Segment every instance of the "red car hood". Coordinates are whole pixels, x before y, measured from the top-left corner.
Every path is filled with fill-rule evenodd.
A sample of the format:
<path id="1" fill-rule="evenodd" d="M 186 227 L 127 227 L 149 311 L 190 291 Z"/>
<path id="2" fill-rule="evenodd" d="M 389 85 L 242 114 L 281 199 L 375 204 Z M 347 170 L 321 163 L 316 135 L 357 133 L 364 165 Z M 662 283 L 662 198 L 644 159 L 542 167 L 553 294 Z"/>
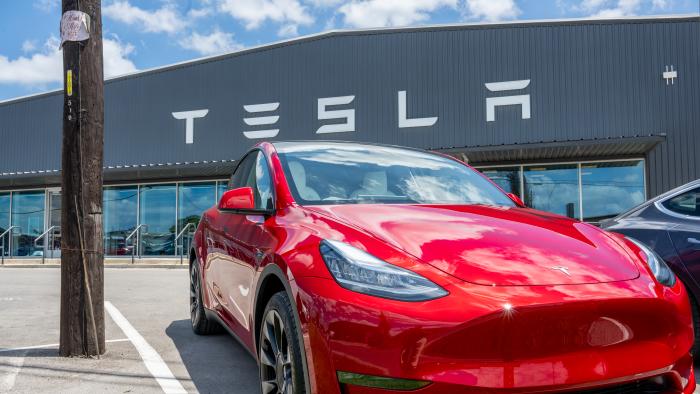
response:
<path id="1" fill-rule="evenodd" d="M 462 280 L 481 285 L 541 285 L 599 283 L 635 279 L 640 274 L 633 260 L 625 250 L 601 230 L 590 225 L 531 209 L 480 206 L 400 205 L 320 205 L 307 208 L 333 217 L 349 225 L 357 227 L 429 264 Z"/>

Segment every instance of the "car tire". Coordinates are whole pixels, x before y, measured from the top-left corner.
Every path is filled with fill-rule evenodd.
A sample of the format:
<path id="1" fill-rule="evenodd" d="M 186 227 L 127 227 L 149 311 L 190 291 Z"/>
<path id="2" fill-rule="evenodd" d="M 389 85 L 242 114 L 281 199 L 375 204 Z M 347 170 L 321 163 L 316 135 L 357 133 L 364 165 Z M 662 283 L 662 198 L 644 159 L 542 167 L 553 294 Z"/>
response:
<path id="1" fill-rule="evenodd" d="M 282 291 L 275 294 L 271 297 L 264 311 L 259 330 L 260 331 L 258 351 L 259 359 L 259 369 L 262 394 L 299 394 L 306 393 L 301 349 L 299 341 L 299 330 L 296 323 L 293 307 L 286 293 Z"/>
<path id="2" fill-rule="evenodd" d="M 688 290 L 688 297 L 690 301 L 691 311 L 694 330 L 694 336 L 695 340 L 693 345 L 691 349 L 691 353 L 695 356 L 700 355 L 700 312 L 698 309 L 698 304 L 693 295 L 692 296 Z"/>
<path id="3" fill-rule="evenodd" d="M 200 270 L 198 262 L 196 259 L 190 264 L 190 309 L 191 325 L 194 332 L 199 335 L 209 335 L 221 332 L 221 326 L 216 322 L 207 318 L 203 305 L 202 298 L 202 291 Z"/>

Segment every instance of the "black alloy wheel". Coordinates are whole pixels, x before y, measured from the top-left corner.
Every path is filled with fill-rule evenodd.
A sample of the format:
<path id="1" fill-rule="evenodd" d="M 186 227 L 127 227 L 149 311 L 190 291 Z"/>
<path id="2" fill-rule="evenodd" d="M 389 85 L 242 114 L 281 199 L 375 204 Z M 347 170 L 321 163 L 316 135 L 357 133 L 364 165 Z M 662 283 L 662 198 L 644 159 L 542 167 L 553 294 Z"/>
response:
<path id="1" fill-rule="evenodd" d="M 284 292 L 280 292 L 272 296 L 265 310 L 260 328 L 259 351 L 261 388 L 263 394 L 296 394 L 305 392 L 300 347 L 298 340 L 296 325 L 292 315 L 293 311 L 288 298 Z"/>
<path id="2" fill-rule="evenodd" d="M 218 333 L 221 331 L 218 323 L 207 318 L 202 301 L 202 296 L 201 277 L 199 271 L 199 265 L 196 259 L 190 263 L 190 294 L 189 298 L 190 304 L 190 315 L 192 328 L 195 333 L 199 335 L 206 335 Z"/>

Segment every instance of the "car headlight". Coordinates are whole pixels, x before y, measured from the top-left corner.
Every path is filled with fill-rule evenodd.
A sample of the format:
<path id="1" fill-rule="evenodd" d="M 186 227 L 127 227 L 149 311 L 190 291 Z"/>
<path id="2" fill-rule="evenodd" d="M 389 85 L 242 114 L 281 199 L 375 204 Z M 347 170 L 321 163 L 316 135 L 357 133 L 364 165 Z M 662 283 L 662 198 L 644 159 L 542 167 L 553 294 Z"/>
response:
<path id="1" fill-rule="evenodd" d="M 323 240 L 320 245 L 320 252 L 329 270 L 339 284 L 346 289 L 370 295 L 403 301 L 424 301 L 438 298 L 447 295 L 447 291 L 429 280 L 413 272 L 385 262 L 365 252 L 346 243 L 330 240 Z"/>
<path id="2" fill-rule="evenodd" d="M 662 284 L 669 287 L 673 287 L 676 283 L 676 279 L 675 275 L 661 257 L 649 247 L 644 244 L 640 241 L 630 237 L 625 237 L 630 241 L 639 247 L 643 253 L 647 263 L 657 280 Z"/>

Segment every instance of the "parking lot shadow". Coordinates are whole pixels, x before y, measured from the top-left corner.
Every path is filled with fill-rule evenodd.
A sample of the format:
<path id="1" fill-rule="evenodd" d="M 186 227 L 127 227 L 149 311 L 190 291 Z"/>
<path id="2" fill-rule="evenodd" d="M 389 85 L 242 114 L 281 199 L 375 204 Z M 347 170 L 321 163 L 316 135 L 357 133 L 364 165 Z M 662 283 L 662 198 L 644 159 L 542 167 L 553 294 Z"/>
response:
<path id="1" fill-rule="evenodd" d="M 226 334 L 210 336 L 199 336 L 193 333 L 189 320 L 178 320 L 173 322 L 166 328 L 166 333 L 172 340 L 176 347 L 194 385 L 200 393 L 217 393 L 254 394 L 260 392 L 257 364 L 248 352 L 234 339 Z"/>

